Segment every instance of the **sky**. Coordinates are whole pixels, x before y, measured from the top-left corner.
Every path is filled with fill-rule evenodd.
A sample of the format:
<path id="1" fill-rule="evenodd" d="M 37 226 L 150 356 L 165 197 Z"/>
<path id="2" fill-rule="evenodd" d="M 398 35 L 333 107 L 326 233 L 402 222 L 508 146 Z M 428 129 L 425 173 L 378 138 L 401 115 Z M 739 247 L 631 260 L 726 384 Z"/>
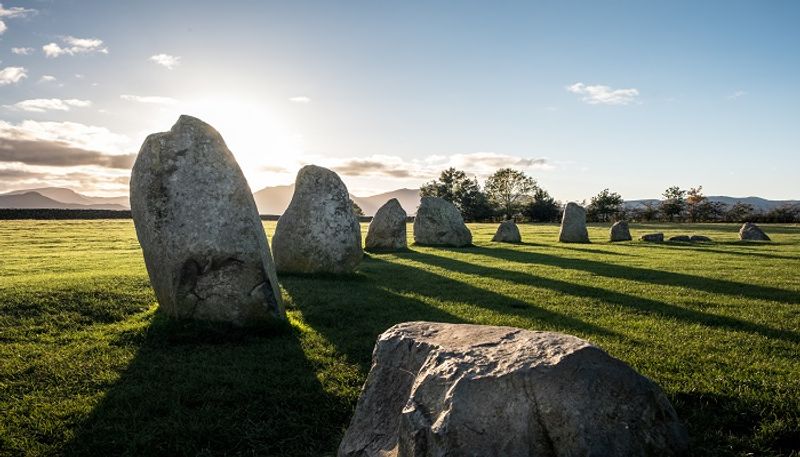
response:
<path id="1" fill-rule="evenodd" d="M 292 183 L 300 166 L 313 163 L 337 170 L 352 193 L 363 196 L 405 187 L 414 188 L 436 177 L 441 170 L 453 165 L 482 181 L 502 166 L 523 170 L 560 201 L 583 201 L 607 187 L 628 199 L 658 197 L 667 186 L 702 187 L 707 195 L 756 196 L 775 199 L 800 199 L 800 1 L 655 2 L 651 1 L 446 2 L 304 1 L 48 1 L 2 2 L 0 21 L 0 191 L 47 186 L 68 187 L 90 195 L 126 195 L 132 162 L 147 134 L 169 130 L 181 113 L 199 117 L 218 129 L 235 155 L 253 190 Z"/>

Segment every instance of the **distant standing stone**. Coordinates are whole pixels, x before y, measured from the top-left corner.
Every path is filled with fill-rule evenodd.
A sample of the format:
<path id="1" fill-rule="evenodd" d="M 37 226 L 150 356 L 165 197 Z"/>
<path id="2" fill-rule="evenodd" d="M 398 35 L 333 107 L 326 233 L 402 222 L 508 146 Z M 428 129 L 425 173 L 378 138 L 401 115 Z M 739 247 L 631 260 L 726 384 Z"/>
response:
<path id="1" fill-rule="evenodd" d="M 152 134 L 144 141 L 133 167 L 130 183 L 131 211 L 150 280 L 161 308 L 171 317 L 221 321 L 242 325 L 284 315 L 275 268 L 265 233 L 250 189 L 237 163 L 218 132 L 209 125 L 195 118 L 183 114 L 169 132 Z"/>
<path id="2" fill-rule="evenodd" d="M 492 240 L 492 241 L 496 242 L 517 243 L 521 243 L 521 237 L 517 224 L 512 220 L 508 220 L 501 222 Z"/>
<path id="3" fill-rule="evenodd" d="M 712 239 L 706 236 L 700 235 L 692 235 L 689 239 L 693 242 L 710 242 L 713 240 Z"/>
<path id="4" fill-rule="evenodd" d="M 380 207 L 375 214 L 369 226 L 365 242 L 365 249 L 368 251 L 394 251 L 407 249 L 407 240 L 406 221 L 407 215 L 397 199 L 393 198 Z"/>
<path id="5" fill-rule="evenodd" d="M 691 237 L 687 235 L 677 235 L 669 238 L 669 241 L 676 242 L 691 242 Z"/>
<path id="6" fill-rule="evenodd" d="M 458 209 L 451 203 L 439 197 L 422 197 L 420 206 L 417 211 L 413 226 L 415 243 L 422 245 L 462 247 L 472 245 L 472 234 L 466 226 Z"/>
<path id="7" fill-rule="evenodd" d="M 632 239 L 627 221 L 619 221 L 614 223 L 611 227 L 610 232 L 610 242 L 628 241 L 632 240 Z"/>
<path id="8" fill-rule="evenodd" d="M 662 233 L 654 233 L 650 234 L 646 234 L 641 236 L 641 240 L 643 241 L 650 242 L 663 242 L 664 240 L 664 234 Z"/>
<path id="9" fill-rule="evenodd" d="M 658 386 L 622 362 L 584 340 L 565 334 L 491 326 L 421 322 L 408 322 L 394 326 L 379 336 L 373 353 L 372 366 L 357 404 L 353 418 L 338 450 L 338 457 L 475 456 L 527 457 L 586 456 L 670 456 L 686 454 L 688 446 L 688 436 L 674 409 Z"/>
<path id="10" fill-rule="evenodd" d="M 576 203 L 570 202 L 565 207 L 562 219 L 559 237 L 559 242 L 576 243 L 588 243 L 590 242 L 586 225 L 586 213 L 585 209 Z"/>
<path id="11" fill-rule="evenodd" d="M 272 244 L 277 270 L 282 272 L 305 273 L 330 273 L 339 274 L 352 272 L 363 257 L 360 224 L 353 210 L 347 189 L 337 174 L 325 168 L 313 165 L 307 165 L 298 172 L 293 197 L 287 209 L 278 220 Z"/>
<path id="12" fill-rule="evenodd" d="M 762 241 L 770 241 L 770 238 L 766 234 L 760 227 L 753 223 L 747 221 L 741 228 L 739 232 L 739 236 L 741 240 Z"/>

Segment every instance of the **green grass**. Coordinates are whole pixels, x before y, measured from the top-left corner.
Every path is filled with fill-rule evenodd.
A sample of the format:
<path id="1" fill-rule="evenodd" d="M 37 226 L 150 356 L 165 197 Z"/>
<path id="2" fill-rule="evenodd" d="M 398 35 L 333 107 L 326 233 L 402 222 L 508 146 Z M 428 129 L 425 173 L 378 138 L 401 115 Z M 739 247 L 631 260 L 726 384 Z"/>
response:
<path id="1" fill-rule="evenodd" d="M 369 366 L 375 336 L 397 322 L 415 320 L 480 323 L 566 332 L 592 341 L 660 384 L 689 428 L 694 455 L 800 455 L 800 226 L 766 226 L 774 243 L 738 243 L 734 225 L 632 225 L 634 237 L 647 231 L 710 235 L 715 244 L 605 243 L 607 227 L 590 227 L 594 245 L 555 244 L 556 225 L 522 225 L 523 245 L 503 245 L 489 242 L 495 225 L 473 224 L 476 247 L 464 249 L 412 248 L 411 253 L 368 255 L 355 274 L 346 278 L 281 276 L 290 323 L 243 330 L 218 325 L 169 321 L 157 311 L 131 221 L 0 221 L 0 455 L 333 455 L 348 422 Z M 269 235 L 275 223 L 265 223 Z"/>

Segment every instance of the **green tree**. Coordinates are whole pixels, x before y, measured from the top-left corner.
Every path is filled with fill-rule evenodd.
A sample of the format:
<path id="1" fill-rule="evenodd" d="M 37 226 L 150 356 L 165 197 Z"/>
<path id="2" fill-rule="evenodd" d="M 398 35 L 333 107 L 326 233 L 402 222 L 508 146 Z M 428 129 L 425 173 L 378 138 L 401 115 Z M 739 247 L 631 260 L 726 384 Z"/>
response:
<path id="1" fill-rule="evenodd" d="M 493 210 L 485 194 L 481 190 L 477 179 L 470 179 L 465 172 L 451 167 L 441 172 L 439 178 L 423 185 L 420 190 L 420 196 L 427 196 L 440 197 L 454 204 L 465 220 L 470 221 L 490 219 L 493 215 Z"/>
<path id="2" fill-rule="evenodd" d="M 724 215 L 725 220 L 729 222 L 741 222 L 750 221 L 755 215 L 755 208 L 749 204 L 740 202 L 736 202 L 728 208 Z"/>
<path id="3" fill-rule="evenodd" d="M 670 221 L 674 220 L 676 216 L 681 216 L 685 209 L 686 205 L 685 195 L 686 197 L 686 191 L 681 189 L 677 185 L 666 189 L 662 195 L 665 199 L 660 203 L 661 211 Z"/>
<path id="4" fill-rule="evenodd" d="M 707 199 L 702 192 L 702 186 L 697 186 L 699 187 L 689 189 L 686 193 L 686 208 L 689 219 L 692 222 L 696 222 L 702 220 L 703 217 L 707 217 L 707 212 L 713 208 L 705 203 L 708 203 Z"/>
<path id="5" fill-rule="evenodd" d="M 536 181 L 532 178 L 526 176 L 524 172 L 508 168 L 497 170 L 497 171 L 487 179 L 485 186 L 486 193 L 490 201 L 500 207 L 506 219 L 512 219 L 514 214 L 518 211 L 521 203 L 523 199 L 531 194 L 537 187 Z"/>
<path id="6" fill-rule="evenodd" d="M 560 213 L 560 204 L 544 189 L 537 187 L 533 192 L 531 200 L 523 209 L 523 213 L 530 221 L 537 222 L 553 222 L 558 220 Z"/>
<path id="7" fill-rule="evenodd" d="M 358 217 L 364 216 L 364 213 L 362 209 L 354 200 L 350 199 L 351 204 L 353 211 L 354 214 Z"/>
<path id="8" fill-rule="evenodd" d="M 587 215 L 590 220 L 602 222 L 607 222 L 619 214 L 624 201 L 620 194 L 613 192 L 606 188 L 597 195 L 591 198 L 591 201 L 587 208 Z"/>

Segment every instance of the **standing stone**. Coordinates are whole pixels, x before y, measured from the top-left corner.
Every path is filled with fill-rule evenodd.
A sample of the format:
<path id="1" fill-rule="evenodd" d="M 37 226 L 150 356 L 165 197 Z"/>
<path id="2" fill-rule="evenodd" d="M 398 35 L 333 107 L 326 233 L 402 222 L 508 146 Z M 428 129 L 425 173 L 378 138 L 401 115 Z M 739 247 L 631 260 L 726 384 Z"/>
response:
<path id="1" fill-rule="evenodd" d="M 217 131 L 199 119 L 182 115 L 169 132 L 152 134 L 144 141 L 133 167 L 130 183 L 131 212 L 151 283 L 162 310 L 172 317 L 229 322 L 238 325 L 284 316 L 279 286 L 267 239 L 250 189 L 234 157 Z"/>
<path id="2" fill-rule="evenodd" d="M 664 240 L 664 234 L 659 232 L 660 233 L 654 233 L 642 235 L 641 238 L 642 241 L 651 242 L 663 242 Z"/>
<path id="3" fill-rule="evenodd" d="M 610 242 L 628 241 L 632 240 L 632 239 L 628 224 L 626 221 L 618 221 L 613 224 L 610 229 Z"/>
<path id="4" fill-rule="evenodd" d="M 590 242 L 586 225 L 586 213 L 585 209 L 576 203 L 571 202 L 566 205 L 564 211 L 559 236 L 559 241 L 569 243 L 588 243 Z"/>
<path id="5" fill-rule="evenodd" d="M 422 245 L 464 247 L 472 244 L 472 234 L 466 226 L 458 209 L 451 203 L 439 197 L 422 197 L 413 225 L 415 243 Z"/>
<path id="6" fill-rule="evenodd" d="M 739 232 L 739 236 L 741 240 L 760 241 L 770 241 L 770 238 L 766 234 L 760 227 L 753 223 L 749 222 L 744 223 Z"/>
<path id="7" fill-rule="evenodd" d="M 666 397 L 657 386 L 624 363 L 584 340 L 565 334 L 480 325 L 409 322 L 394 326 L 379 336 L 373 354 L 372 367 L 357 404 L 354 416 L 338 450 L 338 457 L 497 456 L 519 457 L 594 456 L 669 456 L 686 454 L 688 446 L 687 433 Z"/>
<path id="8" fill-rule="evenodd" d="M 407 249 L 406 213 L 396 198 L 392 198 L 377 210 L 369 226 L 365 242 L 365 249 L 368 251 L 395 251 Z"/>
<path id="9" fill-rule="evenodd" d="M 293 197 L 287 209 L 278 220 L 272 244 L 277 269 L 282 272 L 303 273 L 329 273 L 340 274 L 352 272 L 363 256 L 360 225 L 354 212 L 347 188 L 336 173 L 325 168 L 313 165 L 307 165 L 298 172 Z"/>
<path id="10" fill-rule="evenodd" d="M 521 243 L 521 237 L 517 224 L 512 220 L 502 221 L 491 241 L 497 242 L 516 243 Z"/>

